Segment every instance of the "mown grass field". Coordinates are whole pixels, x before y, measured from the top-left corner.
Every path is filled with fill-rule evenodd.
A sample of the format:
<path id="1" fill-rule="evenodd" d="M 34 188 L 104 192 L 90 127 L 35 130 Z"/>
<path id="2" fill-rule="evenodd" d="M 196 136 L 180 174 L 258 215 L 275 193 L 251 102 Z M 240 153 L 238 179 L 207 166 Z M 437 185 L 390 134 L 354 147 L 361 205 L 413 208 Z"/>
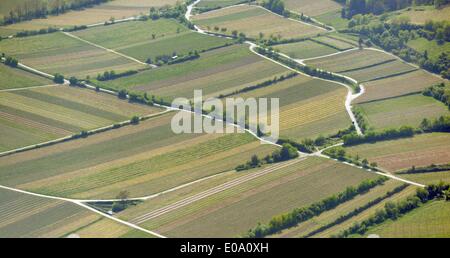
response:
<path id="1" fill-rule="evenodd" d="M 0 184 L 11 185 L 37 192 L 60 196 L 69 196 L 79 198 L 103 197 L 112 199 L 120 190 L 129 190 L 132 196 L 143 196 L 169 189 L 201 178 L 219 173 L 233 170 L 236 166 L 247 162 L 253 154 L 265 155 L 274 150 L 272 145 L 262 145 L 252 136 L 248 134 L 176 134 L 172 132 L 171 125 L 172 113 L 140 123 L 140 125 L 118 129 L 95 135 L 82 139 L 11 156 L 0 159 Z"/>
<path id="2" fill-rule="evenodd" d="M 287 9 L 299 13 L 303 13 L 306 15 L 314 17 L 333 11 L 337 11 L 341 9 L 341 5 L 334 1 L 330 0 L 284 0 Z"/>
<path id="3" fill-rule="evenodd" d="M 193 17 L 193 21 L 205 30 L 213 31 L 216 26 L 220 28 L 226 28 L 227 30 L 225 34 L 231 35 L 234 30 L 245 33 L 247 37 L 255 38 L 259 38 L 259 34 L 262 33 L 266 39 L 272 35 L 276 37 L 280 36 L 282 38 L 298 38 L 316 35 L 325 31 L 315 27 L 281 17 L 261 8 L 253 6 L 241 6 L 239 7 L 233 7 L 225 9 L 213 11 L 197 15 Z"/>
<path id="4" fill-rule="evenodd" d="M 315 17 L 313 17 L 325 24 L 333 27 L 337 30 L 340 30 L 348 28 L 348 26 L 349 20 L 342 18 L 341 14 L 341 10 L 335 10 L 337 11 L 333 11 L 322 14 Z"/>
<path id="5" fill-rule="evenodd" d="M 363 83 L 366 91 L 362 96 L 355 100 L 356 103 L 362 103 L 377 100 L 395 97 L 413 93 L 421 92 L 430 86 L 434 85 L 443 81 L 443 80 L 436 76 L 434 76 L 422 70 L 411 72 L 406 74 L 392 77 L 384 79 Z"/>
<path id="6" fill-rule="evenodd" d="M 151 7 L 161 7 L 165 5 L 173 5 L 177 3 L 177 0 L 115 0 L 93 7 L 78 11 L 74 10 L 58 16 L 50 16 L 44 19 L 37 19 L 0 27 L 0 35 L 8 36 L 24 30 L 32 30 L 47 29 L 48 27 L 61 28 L 65 28 L 75 26 L 103 23 L 110 20 L 111 18 L 115 18 L 116 20 L 140 15 L 141 14 L 148 14 Z"/>
<path id="7" fill-rule="evenodd" d="M 450 159 L 450 136 L 444 133 L 421 134 L 410 138 L 379 142 L 374 144 L 364 144 L 346 148 L 347 153 L 353 156 L 359 155 L 361 157 L 366 158 L 371 162 L 377 162 L 379 167 L 392 171 L 397 171 L 401 169 L 411 168 L 413 166 L 427 166 L 433 164 L 442 164 L 447 163 Z"/>
<path id="8" fill-rule="evenodd" d="M 347 91 L 343 86 L 325 81 L 314 79 L 299 75 L 298 76 L 270 86 L 234 96 L 232 97 L 242 97 L 244 100 L 251 97 L 256 98 L 279 98 L 280 112 L 280 134 L 282 138 L 288 138 L 299 141 L 305 138 L 314 138 L 320 135 L 327 135 L 335 133 L 342 129 L 348 128 L 351 124 L 350 120 L 346 111 L 344 103 Z"/>
<path id="9" fill-rule="evenodd" d="M 210 9 L 221 8 L 233 5 L 239 4 L 245 2 L 245 0 L 202 0 L 202 1 L 198 3 L 195 7 L 197 9 Z"/>
<path id="10" fill-rule="evenodd" d="M 376 187 L 361 195 L 359 195 L 352 199 L 339 205 L 334 209 L 325 212 L 318 216 L 301 223 L 294 227 L 284 230 L 276 235 L 269 236 L 275 238 L 293 238 L 304 237 L 308 235 L 310 237 L 314 237 L 313 232 L 324 226 L 328 225 L 333 222 L 337 220 L 339 217 L 349 213 L 356 209 L 365 205 L 365 204 L 385 195 L 387 192 L 391 191 L 395 188 L 403 184 L 399 182 L 394 180 L 390 180 L 381 185 Z"/>
<path id="11" fill-rule="evenodd" d="M 295 43 L 284 44 L 275 46 L 275 49 L 293 58 L 298 59 L 303 59 L 332 54 L 338 52 L 336 49 L 317 43 L 313 41 L 308 40 L 304 41 Z"/>
<path id="12" fill-rule="evenodd" d="M 7 66 L 0 63 L 0 90 L 5 90 L 19 88 L 23 88 L 37 86 L 50 85 L 54 83 L 51 80 L 29 73 L 19 69 L 15 69 Z"/>
<path id="13" fill-rule="evenodd" d="M 29 89 L 9 92 L 0 92 L 0 126 L 1 130 L 0 141 L 0 150 L 4 151 L 35 144 L 78 133 L 83 130 L 88 130 L 97 128 L 128 120 L 135 115 L 146 115 L 160 111 L 159 109 L 135 104 L 131 104 L 107 94 L 93 92 L 89 90 L 64 86 L 56 86 L 54 87 Z"/>
<path id="14" fill-rule="evenodd" d="M 442 201 L 433 201 L 416 209 L 394 221 L 388 221 L 380 225 L 375 227 L 367 232 L 366 235 L 373 234 L 379 235 L 382 238 L 446 238 L 450 237 L 450 212 L 450 202 Z"/>
<path id="15" fill-rule="evenodd" d="M 382 79 L 386 78 L 390 78 L 396 76 L 406 74 L 418 70 L 418 69 L 410 65 L 398 60 L 394 61 L 368 68 L 360 69 L 348 72 L 344 72 L 343 74 L 352 78 L 356 79 L 357 81 L 362 83 L 365 82 Z"/>
<path id="16" fill-rule="evenodd" d="M 98 74 L 106 71 L 115 70 L 116 72 L 134 69 L 141 69 L 146 67 L 146 66 L 107 51 L 88 44 L 58 32 L 50 34 L 23 38 L 17 38 L 6 40 L 0 42 L 0 49 L 8 55 L 16 57 L 20 62 L 31 67 L 50 74 L 59 73 L 67 77 L 74 76 L 81 78 L 88 76 L 94 77 Z"/>
<path id="17" fill-rule="evenodd" d="M 412 40 L 408 41 L 407 45 L 417 51 L 423 53 L 427 50 L 429 58 L 436 61 L 441 53 L 445 53 L 449 54 L 450 52 L 450 44 L 449 42 L 445 42 L 441 45 L 436 42 L 438 41 L 428 41 L 427 39 L 423 38 L 419 38 Z"/>
<path id="18" fill-rule="evenodd" d="M 427 20 L 440 21 L 446 21 L 450 15 L 450 5 L 443 6 L 439 9 L 437 9 L 432 5 L 428 6 L 418 6 L 414 8 L 409 8 L 395 12 L 393 17 L 398 16 L 405 16 L 409 18 L 411 23 L 420 24 L 424 24 Z"/>
<path id="19" fill-rule="evenodd" d="M 429 184 L 437 184 L 441 182 L 441 181 L 449 183 L 450 181 L 450 171 L 442 171 L 440 172 L 421 173 L 409 174 L 402 174 L 400 175 L 401 177 L 415 182 L 419 182 L 419 183 L 428 185 Z"/>
<path id="20" fill-rule="evenodd" d="M 203 95 L 207 97 L 213 96 L 214 97 L 234 91 L 288 73 L 287 69 L 271 62 L 256 55 L 251 52 L 246 45 L 235 45 L 219 49 L 201 54 L 200 58 L 192 61 L 181 63 L 143 72 L 136 75 L 105 82 L 94 82 L 103 87 L 115 89 L 124 89 L 146 92 L 169 100 L 178 97 L 193 98 L 194 90 L 203 90 Z"/>
<path id="21" fill-rule="evenodd" d="M 152 220 L 144 222 L 141 226 L 154 229 L 158 232 L 171 237 L 235 237 L 244 233 L 259 222 L 267 222 L 271 217 L 311 203 L 332 194 L 343 190 L 345 186 L 358 184 L 362 180 L 375 176 L 355 168 L 340 164 L 330 160 L 325 160 L 318 158 L 309 158 L 297 163 L 247 182 L 163 215 Z M 137 206 L 124 213 L 121 217 L 131 219 L 128 214 L 135 216 L 149 212 L 154 208 L 145 204 Z"/>
<path id="22" fill-rule="evenodd" d="M 341 51 L 344 51 L 350 49 L 355 48 L 355 46 L 351 41 L 343 39 L 330 37 L 331 36 L 320 36 L 322 37 L 318 37 L 314 38 L 314 41 L 316 41 L 325 45 L 327 45 L 332 46 L 332 47 Z"/>
<path id="23" fill-rule="evenodd" d="M 360 104 L 356 105 L 361 108 L 363 114 L 368 122 L 369 128 L 379 129 L 396 128 L 406 124 L 414 127 L 418 127 L 424 118 L 433 119 L 443 115 L 449 115 L 449 110 L 443 103 L 431 97 L 424 96 L 421 93 L 417 94 L 409 95 Z"/>
<path id="24" fill-rule="evenodd" d="M 197 51 L 201 52 L 210 49 L 219 47 L 234 42 L 231 40 L 208 36 L 194 32 L 173 19 L 160 19 L 155 21 L 144 21 L 121 23 L 113 25 L 97 27 L 76 32 L 75 35 L 88 41 L 133 57 L 144 62 L 150 57 L 153 61 L 156 56 L 165 55 L 186 55 L 190 52 Z"/>

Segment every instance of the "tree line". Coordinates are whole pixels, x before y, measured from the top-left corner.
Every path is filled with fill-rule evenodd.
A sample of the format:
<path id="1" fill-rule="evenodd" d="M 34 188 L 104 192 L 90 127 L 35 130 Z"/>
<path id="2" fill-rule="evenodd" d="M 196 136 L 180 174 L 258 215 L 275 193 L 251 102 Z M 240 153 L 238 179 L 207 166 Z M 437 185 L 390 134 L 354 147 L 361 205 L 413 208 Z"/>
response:
<path id="1" fill-rule="evenodd" d="M 267 224 L 263 224 L 259 223 L 255 228 L 249 230 L 244 236 L 248 238 L 262 238 L 279 232 L 282 230 L 295 226 L 300 223 L 310 219 L 315 216 L 317 216 L 326 211 L 331 210 L 338 206 L 340 204 L 352 199 L 358 195 L 366 193 L 370 189 L 382 184 L 389 179 L 386 177 L 378 177 L 375 179 L 369 179 L 362 182 L 357 187 L 347 187 L 344 191 L 326 198 L 318 202 L 312 204 L 306 207 L 297 208 L 287 213 L 273 217 Z"/>
<path id="2" fill-rule="evenodd" d="M 356 223 L 348 229 L 344 230 L 334 237 L 338 237 L 341 238 L 356 234 L 362 235 L 368 231 L 372 227 L 380 224 L 390 219 L 395 220 L 422 205 L 423 204 L 436 199 L 444 199 L 450 202 L 450 184 L 441 183 L 430 185 L 425 188 L 419 188 L 414 196 L 410 196 L 406 199 L 395 203 L 391 202 L 386 203 L 383 209 L 377 210 L 375 214 L 360 223 Z"/>
<path id="3" fill-rule="evenodd" d="M 296 148 L 291 145 L 287 143 L 285 143 L 284 145 L 283 143 L 281 150 L 275 150 L 273 153 L 266 156 L 262 159 L 261 159 L 256 155 L 252 156 L 250 161 L 249 161 L 245 164 L 239 165 L 234 169 L 237 171 L 241 171 L 259 167 L 265 164 L 269 164 L 286 161 L 288 160 L 297 158 L 299 155 Z"/>
<path id="4" fill-rule="evenodd" d="M 450 163 L 446 163 L 448 164 L 444 164 L 438 165 L 432 164 L 428 166 L 419 167 L 413 166 L 411 168 L 401 171 L 395 172 L 398 174 L 408 174 L 425 173 L 429 173 L 445 171 L 450 171 Z"/>
<path id="5" fill-rule="evenodd" d="M 450 109 L 450 88 L 449 88 L 444 84 L 446 83 L 441 83 L 428 87 L 423 93 L 423 95 L 435 98 L 437 100 L 443 103 Z"/>

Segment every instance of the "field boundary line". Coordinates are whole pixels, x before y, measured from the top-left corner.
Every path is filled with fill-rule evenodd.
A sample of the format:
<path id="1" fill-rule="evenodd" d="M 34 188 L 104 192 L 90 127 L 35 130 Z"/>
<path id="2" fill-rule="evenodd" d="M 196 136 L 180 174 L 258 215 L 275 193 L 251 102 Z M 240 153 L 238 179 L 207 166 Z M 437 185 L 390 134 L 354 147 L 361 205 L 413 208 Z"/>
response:
<path id="1" fill-rule="evenodd" d="M 121 53 L 116 51 L 102 46 L 89 41 L 81 38 L 75 35 L 68 32 L 62 31 L 62 33 L 69 37 L 73 38 L 90 45 L 104 50 L 111 53 L 115 54 L 137 63 L 142 64 L 140 65 L 150 66 L 154 68 L 156 68 L 156 66 L 145 63 L 137 59 Z"/>
<path id="2" fill-rule="evenodd" d="M 1 185 L 0 184 L 0 189 L 2 189 L 17 192 L 23 194 L 34 196 L 36 197 L 49 199 L 62 201 L 72 203 L 82 207 L 98 214 L 109 219 L 119 223 L 127 226 L 144 232 L 155 236 L 161 238 L 166 238 L 166 237 L 162 235 L 157 233 L 143 228 L 126 221 L 117 218 L 107 214 L 101 212 L 79 201 L 66 198 L 52 196 L 34 193 L 14 188 Z"/>
<path id="3" fill-rule="evenodd" d="M 142 215 L 130 220 L 133 223 L 137 224 L 141 224 L 147 221 L 161 216 L 165 214 L 196 202 L 209 197 L 213 195 L 230 189 L 252 180 L 268 174 L 283 168 L 293 165 L 306 159 L 306 157 L 302 157 L 283 163 L 274 165 L 260 171 L 250 174 L 241 177 L 227 182 L 209 189 L 193 195 L 181 200 L 171 204 Z"/>
<path id="4" fill-rule="evenodd" d="M 28 87 L 18 88 L 8 89 L 0 90 L 0 92 L 10 92 L 26 90 L 33 89 L 42 88 L 46 88 L 60 86 L 62 85 L 58 84 L 51 84 L 49 85 L 36 86 Z"/>

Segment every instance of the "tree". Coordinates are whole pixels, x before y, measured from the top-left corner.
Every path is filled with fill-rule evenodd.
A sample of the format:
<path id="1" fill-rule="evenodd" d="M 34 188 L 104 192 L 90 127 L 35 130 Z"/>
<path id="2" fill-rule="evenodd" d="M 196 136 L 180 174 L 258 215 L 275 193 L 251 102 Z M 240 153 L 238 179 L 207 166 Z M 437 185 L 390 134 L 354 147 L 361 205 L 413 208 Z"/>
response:
<path id="1" fill-rule="evenodd" d="M 367 159 L 363 159 L 362 162 L 363 167 L 367 167 L 369 163 Z"/>
<path id="2" fill-rule="evenodd" d="M 285 161 L 290 159 L 297 158 L 299 155 L 297 149 L 290 144 L 288 143 L 283 144 L 280 154 L 279 161 Z"/>
<path id="3" fill-rule="evenodd" d="M 58 73 L 54 75 L 54 77 L 53 81 L 58 84 L 64 84 L 64 76 Z"/>
<path id="4" fill-rule="evenodd" d="M 257 155 L 253 155 L 251 158 L 250 164 L 252 167 L 256 167 L 260 165 L 261 162 Z"/>
<path id="5" fill-rule="evenodd" d="M 79 80 L 75 77 L 74 76 L 70 77 L 69 81 L 71 86 L 77 86 L 79 84 Z"/>
<path id="6" fill-rule="evenodd" d="M 118 97 L 121 99 L 126 99 L 128 94 L 129 93 L 125 90 L 123 89 L 118 92 Z"/>
<path id="7" fill-rule="evenodd" d="M 140 120 L 141 119 L 137 116 L 133 116 L 130 121 L 132 124 L 139 124 Z"/>
<path id="8" fill-rule="evenodd" d="M 232 36 L 236 38 L 238 34 L 238 31 L 237 30 L 233 30 L 232 32 Z"/>

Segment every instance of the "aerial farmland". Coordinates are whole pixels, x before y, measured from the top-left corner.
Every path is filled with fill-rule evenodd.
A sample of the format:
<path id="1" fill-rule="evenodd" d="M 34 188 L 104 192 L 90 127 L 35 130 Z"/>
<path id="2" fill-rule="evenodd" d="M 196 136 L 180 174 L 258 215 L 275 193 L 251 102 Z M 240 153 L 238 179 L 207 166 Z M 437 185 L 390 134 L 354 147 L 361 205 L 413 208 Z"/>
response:
<path id="1" fill-rule="evenodd" d="M 450 238 L 450 180 L 450 32 L 449 1 L 405 1 L 392 6 L 391 0 L 361 5 L 348 1 L 322 0 L 34 0 L 0 1 L 0 238 L 240 238 L 244 241 L 255 238 Z"/>

